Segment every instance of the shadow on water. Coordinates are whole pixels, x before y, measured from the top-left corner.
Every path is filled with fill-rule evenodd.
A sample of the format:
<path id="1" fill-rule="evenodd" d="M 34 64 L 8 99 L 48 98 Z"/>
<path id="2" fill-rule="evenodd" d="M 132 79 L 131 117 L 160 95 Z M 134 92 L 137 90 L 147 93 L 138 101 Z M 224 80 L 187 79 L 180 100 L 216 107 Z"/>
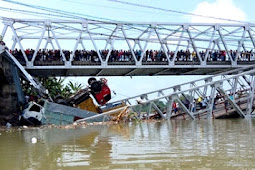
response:
<path id="1" fill-rule="evenodd" d="M 3 169 L 130 169 L 164 169 L 169 168 L 192 169 L 203 168 L 222 169 L 255 168 L 254 143 L 255 135 L 254 130 L 255 120 L 231 119 L 233 120 L 207 120 L 185 121 L 171 121 L 153 122 L 131 123 L 106 126 L 88 126 L 85 128 L 63 129 L 57 128 L 37 128 L 0 130 L 0 168 Z M 30 143 L 33 136 L 38 139 L 37 143 Z"/>

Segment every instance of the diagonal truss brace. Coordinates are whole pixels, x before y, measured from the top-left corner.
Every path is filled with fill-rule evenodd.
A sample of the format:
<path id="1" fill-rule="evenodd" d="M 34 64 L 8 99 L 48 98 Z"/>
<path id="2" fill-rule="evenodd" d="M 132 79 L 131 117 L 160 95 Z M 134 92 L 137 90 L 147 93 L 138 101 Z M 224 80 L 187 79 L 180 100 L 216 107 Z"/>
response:
<path id="1" fill-rule="evenodd" d="M 242 118 L 245 118 L 246 116 L 242 110 L 240 108 L 234 101 L 235 100 L 232 100 L 228 94 L 221 88 L 223 87 L 217 87 L 217 91 L 223 95 L 233 107 Z"/>

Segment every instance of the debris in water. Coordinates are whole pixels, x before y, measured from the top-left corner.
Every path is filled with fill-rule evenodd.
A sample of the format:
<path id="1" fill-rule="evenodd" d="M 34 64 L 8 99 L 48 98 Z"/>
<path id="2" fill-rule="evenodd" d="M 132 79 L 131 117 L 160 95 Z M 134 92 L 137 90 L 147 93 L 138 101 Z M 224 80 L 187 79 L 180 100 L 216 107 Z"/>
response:
<path id="1" fill-rule="evenodd" d="M 11 128 L 12 127 L 12 123 L 11 125 L 8 121 L 6 124 L 6 128 Z"/>
<path id="2" fill-rule="evenodd" d="M 36 137 L 32 137 L 31 139 L 31 143 L 35 144 L 36 142 L 37 144 L 37 138 Z"/>

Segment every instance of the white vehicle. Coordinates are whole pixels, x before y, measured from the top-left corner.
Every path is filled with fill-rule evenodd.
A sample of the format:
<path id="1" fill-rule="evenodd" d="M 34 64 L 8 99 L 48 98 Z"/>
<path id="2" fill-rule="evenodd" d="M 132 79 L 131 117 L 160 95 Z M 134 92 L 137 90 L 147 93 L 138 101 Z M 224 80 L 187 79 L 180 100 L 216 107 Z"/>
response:
<path id="1" fill-rule="evenodd" d="M 37 103 L 33 102 L 30 102 L 27 108 L 23 110 L 23 114 L 21 115 L 20 120 L 23 123 L 21 124 L 28 125 L 40 125 L 44 114 L 44 110 L 45 112 L 43 105 L 44 105 L 44 101 L 41 101 Z"/>

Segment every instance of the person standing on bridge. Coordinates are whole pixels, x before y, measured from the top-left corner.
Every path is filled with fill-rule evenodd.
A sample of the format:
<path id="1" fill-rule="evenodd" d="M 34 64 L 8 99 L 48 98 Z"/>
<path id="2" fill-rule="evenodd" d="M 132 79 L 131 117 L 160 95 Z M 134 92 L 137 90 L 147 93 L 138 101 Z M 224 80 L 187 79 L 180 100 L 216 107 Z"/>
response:
<path id="1" fill-rule="evenodd" d="M 177 103 L 175 101 L 172 103 L 172 107 L 173 109 L 175 114 L 177 114 L 178 110 Z"/>

